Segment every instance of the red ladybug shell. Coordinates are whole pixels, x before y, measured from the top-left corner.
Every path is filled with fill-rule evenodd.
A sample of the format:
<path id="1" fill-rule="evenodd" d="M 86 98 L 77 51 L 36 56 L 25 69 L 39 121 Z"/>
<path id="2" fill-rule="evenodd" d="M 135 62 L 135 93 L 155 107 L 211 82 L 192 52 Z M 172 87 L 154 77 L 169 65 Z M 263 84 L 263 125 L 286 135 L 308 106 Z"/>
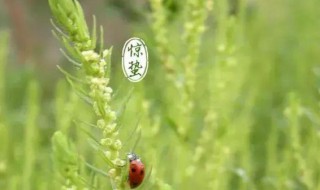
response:
<path id="1" fill-rule="evenodd" d="M 128 182 L 129 184 L 132 189 L 138 187 L 142 182 L 144 178 L 145 172 L 144 164 L 142 163 L 140 159 L 139 159 L 135 156 L 131 159 L 129 158 L 130 163 L 129 168 L 129 173 Z"/>

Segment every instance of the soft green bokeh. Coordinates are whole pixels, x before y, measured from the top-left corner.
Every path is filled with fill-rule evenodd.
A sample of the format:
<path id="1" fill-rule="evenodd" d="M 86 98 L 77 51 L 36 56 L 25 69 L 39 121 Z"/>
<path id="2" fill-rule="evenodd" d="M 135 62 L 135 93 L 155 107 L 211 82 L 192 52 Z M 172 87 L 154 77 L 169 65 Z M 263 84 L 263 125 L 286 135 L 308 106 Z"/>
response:
<path id="1" fill-rule="evenodd" d="M 90 9 L 85 1 L 80 0 L 88 26 L 80 28 L 82 32 L 67 42 L 81 50 L 96 48 L 88 30 L 92 26 L 90 13 L 96 14 L 97 25 L 106 25 L 99 16 L 105 11 L 114 17 L 122 11 L 129 21 L 126 26 L 130 37 L 141 37 L 146 43 L 149 53 L 149 70 L 145 78 L 139 83 L 131 83 L 124 78 L 120 64 L 122 43 L 116 44 L 112 52 L 110 82 L 114 95 L 110 102 L 112 109 L 119 113 L 117 120 L 122 147 L 119 157 L 124 158 L 132 149 L 140 156 L 146 167 L 146 177 L 143 184 L 137 189 L 182 190 L 196 189 L 207 190 L 320 190 L 320 120 L 319 113 L 320 59 L 320 1 L 314 0 L 304 1 L 292 0 L 274 1 L 236 0 L 232 1 L 218 0 L 187 0 L 185 4 L 177 0 L 157 0 L 141 1 L 144 6 L 130 5 L 120 1 L 108 1 L 107 9 Z M 14 51 L 15 34 L 9 29 L 0 32 L 0 190 L 23 189 L 61 189 L 61 185 L 68 186 L 66 178 L 74 179 L 77 186 L 92 189 L 112 189 L 111 181 L 105 174 L 110 170 L 110 165 L 97 150 L 101 149 L 97 140 L 102 138 L 101 131 L 95 128 L 97 117 L 88 101 L 71 87 L 55 67 L 45 68 L 38 64 L 36 56 L 23 65 L 19 65 L 18 51 Z M 48 63 L 57 64 L 79 78 L 85 75 L 66 61 L 59 63 L 46 59 Z M 63 46 L 54 43 L 44 51 L 54 51 Z M 51 31 L 49 16 L 46 26 L 37 26 Z M 74 40 L 84 40 L 86 45 L 73 44 Z M 62 170 L 71 166 L 72 177 L 66 177 L 70 171 Z M 59 24 L 69 24 L 61 22 L 69 16 L 61 15 Z M 104 27 L 106 34 L 113 29 Z M 76 23 L 83 26 L 84 19 Z M 96 50 L 102 47 L 99 41 Z M 42 2 L 39 6 L 50 6 Z M 78 16 L 83 17 L 82 12 L 77 12 Z M 48 36 L 49 40 L 55 40 L 53 36 Z M 72 52 L 78 57 L 80 52 Z M 88 92 L 90 88 L 82 88 Z"/>

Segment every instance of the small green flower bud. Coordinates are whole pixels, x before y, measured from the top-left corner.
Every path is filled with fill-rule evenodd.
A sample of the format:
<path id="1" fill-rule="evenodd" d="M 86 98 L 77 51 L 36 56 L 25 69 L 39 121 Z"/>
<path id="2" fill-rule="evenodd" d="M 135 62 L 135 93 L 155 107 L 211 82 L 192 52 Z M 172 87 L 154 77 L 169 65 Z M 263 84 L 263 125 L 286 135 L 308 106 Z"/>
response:
<path id="1" fill-rule="evenodd" d="M 119 176 L 115 177 L 115 182 L 116 184 L 120 184 L 121 182 L 121 178 L 122 177 Z"/>
<path id="2" fill-rule="evenodd" d="M 100 56 L 99 58 L 99 54 L 98 54 L 92 50 L 87 50 L 89 51 L 82 51 L 81 53 L 85 60 L 89 62 L 93 61 L 94 62 L 99 62 Z"/>
<path id="3" fill-rule="evenodd" d="M 91 84 L 95 85 L 99 84 L 99 79 L 95 77 L 91 77 L 91 81 L 90 79 Z"/>
<path id="4" fill-rule="evenodd" d="M 119 134 L 119 132 L 118 131 L 114 131 L 111 136 L 112 138 L 116 138 Z"/>
<path id="5" fill-rule="evenodd" d="M 108 175 L 112 178 L 114 178 L 116 175 L 116 169 L 113 168 L 108 171 Z"/>
<path id="6" fill-rule="evenodd" d="M 104 90 L 105 93 L 110 93 L 110 95 L 113 91 L 112 88 L 108 87 L 105 87 Z"/>
<path id="7" fill-rule="evenodd" d="M 126 163 L 127 162 L 121 159 L 117 158 L 115 158 L 117 159 L 113 161 L 114 164 L 118 166 L 124 166 Z"/>
<path id="8" fill-rule="evenodd" d="M 105 121 L 103 119 L 99 119 L 97 122 L 97 127 L 101 129 L 104 129 L 105 127 Z"/>
<path id="9" fill-rule="evenodd" d="M 120 140 L 118 138 L 113 144 L 113 148 L 116 150 L 120 150 L 122 148 L 122 144 Z"/>
<path id="10" fill-rule="evenodd" d="M 103 51 L 103 58 L 106 58 L 110 53 L 111 52 L 107 49 Z"/>
<path id="11" fill-rule="evenodd" d="M 105 127 L 109 130 L 111 131 L 109 132 L 113 132 L 117 125 L 115 124 L 117 123 L 113 123 L 106 126 L 108 127 Z"/>
<path id="12" fill-rule="evenodd" d="M 101 83 L 105 86 L 107 86 L 109 83 L 110 79 L 108 78 L 103 78 L 102 81 L 103 79 L 103 83 Z"/>
<path id="13" fill-rule="evenodd" d="M 86 50 L 87 49 L 90 48 L 92 46 L 92 42 L 89 38 L 89 37 L 86 36 L 85 41 L 86 41 L 84 46 Z"/>
<path id="14" fill-rule="evenodd" d="M 109 146 L 113 143 L 112 139 L 108 138 L 104 138 L 106 139 L 101 139 L 100 142 L 102 145 Z"/>
<path id="15" fill-rule="evenodd" d="M 111 95 L 109 94 L 103 94 L 103 99 L 107 102 L 109 102 L 111 99 Z"/>
<path id="16" fill-rule="evenodd" d="M 100 67 L 101 65 L 103 69 L 104 67 L 104 66 L 108 65 L 107 64 L 105 60 L 103 59 L 101 59 L 99 63 L 100 65 Z"/>
<path id="17" fill-rule="evenodd" d="M 105 71 L 105 70 L 102 65 L 101 67 L 100 65 L 99 70 L 99 75 L 104 75 Z"/>
<path id="18" fill-rule="evenodd" d="M 104 154 L 106 157 L 106 158 L 111 159 L 111 152 L 109 151 L 105 151 Z"/>
<path id="19" fill-rule="evenodd" d="M 98 89 L 101 94 L 104 93 L 105 87 L 103 84 L 103 80 L 102 82 L 101 80 L 98 86 Z"/>
<path id="20" fill-rule="evenodd" d="M 93 105 L 94 112 L 95 112 L 97 116 L 101 116 L 101 115 L 97 102 L 94 102 Z"/>
<path id="21" fill-rule="evenodd" d="M 109 113 L 108 113 L 111 121 L 117 120 L 116 119 L 116 112 L 114 111 L 109 111 Z"/>
<path id="22" fill-rule="evenodd" d="M 90 65 L 91 69 L 91 71 L 95 73 L 99 71 L 99 65 L 95 63 L 94 63 Z"/>
<path id="23" fill-rule="evenodd" d="M 111 150 L 110 153 L 110 158 L 108 159 L 113 160 L 114 160 L 119 157 L 119 152 L 117 151 Z"/>

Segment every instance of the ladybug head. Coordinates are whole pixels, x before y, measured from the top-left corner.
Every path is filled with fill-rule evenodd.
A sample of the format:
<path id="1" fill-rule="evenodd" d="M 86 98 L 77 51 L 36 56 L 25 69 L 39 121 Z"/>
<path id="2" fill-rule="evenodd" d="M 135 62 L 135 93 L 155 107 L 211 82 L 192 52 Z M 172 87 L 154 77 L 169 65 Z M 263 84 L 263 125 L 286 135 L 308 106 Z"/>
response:
<path id="1" fill-rule="evenodd" d="M 140 159 L 136 154 L 132 153 L 128 153 L 127 155 L 129 160 L 129 162 L 131 162 L 135 160 L 140 160 Z"/>

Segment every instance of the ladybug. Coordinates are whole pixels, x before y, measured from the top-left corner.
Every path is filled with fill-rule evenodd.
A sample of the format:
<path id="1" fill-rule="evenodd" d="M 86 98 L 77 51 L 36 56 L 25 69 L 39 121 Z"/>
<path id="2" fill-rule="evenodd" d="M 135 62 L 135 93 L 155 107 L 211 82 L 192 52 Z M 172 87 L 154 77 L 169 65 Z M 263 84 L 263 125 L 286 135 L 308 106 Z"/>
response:
<path id="1" fill-rule="evenodd" d="M 128 154 L 129 164 L 129 169 L 128 184 L 129 184 L 131 189 L 133 189 L 139 186 L 142 182 L 144 178 L 145 174 L 145 170 L 144 165 L 141 161 L 139 157 L 135 154 L 134 153 L 130 153 Z"/>

